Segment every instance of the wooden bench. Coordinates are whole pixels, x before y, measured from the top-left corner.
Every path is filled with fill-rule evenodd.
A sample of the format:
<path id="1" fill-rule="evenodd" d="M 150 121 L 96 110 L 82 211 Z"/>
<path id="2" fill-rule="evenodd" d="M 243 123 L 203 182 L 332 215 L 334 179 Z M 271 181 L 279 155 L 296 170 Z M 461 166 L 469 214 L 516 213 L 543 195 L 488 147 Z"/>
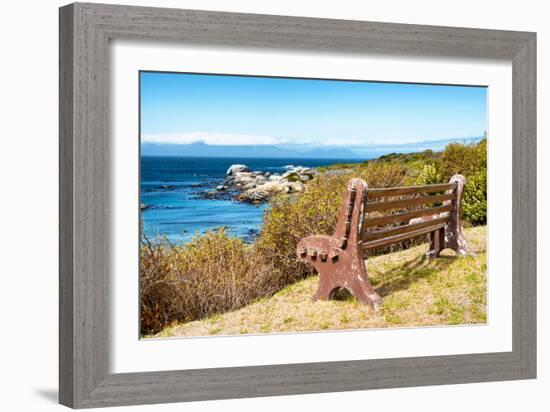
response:
<path id="1" fill-rule="evenodd" d="M 330 299 L 338 288 L 345 288 L 362 303 L 367 303 L 376 309 L 381 303 L 381 299 L 369 282 L 365 265 L 364 251 L 375 248 L 389 245 L 420 236 L 427 236 L 429 243 L 428 257 L 438 257 L 442 250 L 448 248 L 453 249 L 459 256 L 471 254 L 463 235 L 460 215 L 461 203 L 465 179 L 462 175 L 454 175 L 448 183 L 420 186 L 369 189 L 367 183 L 361 179 L 351 179 L 344 194 L 334 236 L 315 235 L 304 238 L 298 243 L 297 252 L 299 259 L 312 265 L 319 274 L 319 287 L 313 299 Z"/>

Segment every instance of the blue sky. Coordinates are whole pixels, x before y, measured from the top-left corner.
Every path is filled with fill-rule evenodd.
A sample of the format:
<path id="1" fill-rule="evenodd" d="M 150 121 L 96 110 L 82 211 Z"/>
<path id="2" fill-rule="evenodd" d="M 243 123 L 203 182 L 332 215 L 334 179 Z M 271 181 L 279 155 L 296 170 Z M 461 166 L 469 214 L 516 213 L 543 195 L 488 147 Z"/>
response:
<path id="1" fill-rule="evenodd" d="M 486 88 L 478 87 L 295 79 L 141 72 L 141 142 L 187 144 L 201 141 L 210 144 L 226 145 L 247 144 L 299 144 L 327 146 L 352 146 L 370 144 L 399 144 L 423 141 L 482 136 L 487 127 L 486 100 Z"/>

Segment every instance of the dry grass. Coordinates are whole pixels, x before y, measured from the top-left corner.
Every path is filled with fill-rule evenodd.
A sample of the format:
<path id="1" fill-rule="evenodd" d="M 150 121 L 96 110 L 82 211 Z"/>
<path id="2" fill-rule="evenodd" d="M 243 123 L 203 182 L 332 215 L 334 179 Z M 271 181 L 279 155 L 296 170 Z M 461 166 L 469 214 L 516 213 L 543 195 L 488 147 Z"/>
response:
<path id="1" fill-rule="evenodd" d="M 174 321 L 190 321 L 203 318 L 210 315 L 239 308 L 259 297 L 274 293 L 286 285 L 281 279 L 273 276 L 273 272 L 268 265 L 258 260 L 259 256 L 250 252 L 249 246 L 240 239 L 227 236 L 224 230 L 219 230 L 197 237 L 191 242 L 183 246 L 173 246 L 161 241 L 151 242 L 144 240 L 141 250 L 140 303 L 140 325 L 143 334 L 153 333 L 161 330 Z"/>
<path id="2" fill-rule="evenodd" d="M 240 309 L 223 314 L 217 314 L 201 320 L 177 324 L 167 328 L 153 337 L 222 335 L 368 328 L 425 326 L 486 323 L 486 226 L 465 229 L 465 234 L 473 250 L 477 253 L 475 257 L 456 258 L 453 251 L 445 251 L 441 258 L 432 260 L 423 258 L 427 248 L 425 244 L 395 253 L 369 258 L 367 262 L 367 270 L 374 286 L 385 302 L 377 313 L 348 296 L 338 301 L 312 302 L 311 297 L 316 289 L 318 280 L 316 275 L 286 287 L 270 297 L 262 298 Z"/>

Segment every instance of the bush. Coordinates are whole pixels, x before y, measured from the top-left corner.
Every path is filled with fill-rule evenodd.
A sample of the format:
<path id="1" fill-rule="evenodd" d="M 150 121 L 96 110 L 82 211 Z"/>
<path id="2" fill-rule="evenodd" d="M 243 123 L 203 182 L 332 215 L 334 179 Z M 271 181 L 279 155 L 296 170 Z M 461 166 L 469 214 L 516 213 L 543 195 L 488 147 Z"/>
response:
<path id="1" fill-rule="evenodd" d="M 173 246 L 162 240 L 151 242 L 144 238 L 141 249 L 140 286 L 141 311 L 140 318 L 141 332 L 145 334 L 158 332 L 174 321 L 192 321 L 212 314 L 236 309 L 263 295 L 275 292 L 279 286 L 273 280 L 267 264 L 258 261 L 246 243 L 239 239 L 230 237 L 221 229 L 195 238 L 185 246 Z"/>
<path id="2" fill-rule="evenodd" d="M 429 163 L 424 165 L 424 166 L 417 177 L 415 183 L 417 185 L 427 185 L 440 183 L 442 182 L 442 178 L 441 174 L 433 163 Z"/>
<path id="3" fill-rule="evenodd" d="M 464 145 L 456 143 L 447 145 L 441 156 L 441 172 L 443 181 L 448 181 L 454 174 L 463 174 L 466 178 L 482 170 L 486 170 L 487 166 L 486 151 L 486 140 L 483 140 L 476 145 Z"/>
<path id="4" fill-rule="evenodd" d="M 483 225 L 487 223 L 487 170 L 482 170 L 469 176 L 464 189 L 462 205 L 462 218 L 474 225 Z"/>
<path id="5" fill-rule="evenodd" d="M 359 177 L 366 181 L 369 187 L 376 188 L 380 188 L 400 186 L 404 185 L 411 184 L 411 178 L 408 174 L 408 169 L 404 166 L 400 164 L 380 162 L 368 162 L 367 164 L 362 166 L 356 173 L 347 176 L 347 181 L 342 184 L 344 188 L 349 180 L 354 177 Z"/>
<path id="6" fill-rule="evenodd" d="M 451 144 L 446 147 L 441 157 L 441 172 L 443 181 L 447 181 L 453 174 L 463 174 L 466 178 L 466 185 L 464 189 L 464 195 L 462 203 L 462 218 L 473 225 L 486 224 L 487 218 L 487 140 L 485 139 L 475 145 L 471 145 Z"/>

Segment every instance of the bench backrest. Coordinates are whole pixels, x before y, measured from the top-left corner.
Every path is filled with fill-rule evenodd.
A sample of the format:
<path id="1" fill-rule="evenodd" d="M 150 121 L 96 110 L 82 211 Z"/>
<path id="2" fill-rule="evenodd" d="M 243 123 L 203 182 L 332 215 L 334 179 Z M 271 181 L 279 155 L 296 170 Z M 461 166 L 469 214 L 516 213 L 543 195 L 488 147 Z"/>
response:
<path id="1" fill-rule="evenodd" d="M 366 250 L 393 244 L 406 240 L 438 231 L 449 225 L 460 226 L 460 209 L 463 189 L 465 181 L 464 176 L 456 175 L 451 178 L 449 183 L 418 186 L 383 188 L 369 188 L 365 182 L 359 179 L 353 179 L 350 183 L 344 199 L 335 235 L 341 238 L 343 245 L 349 241 L 357 241 Z M 357 227 L 353 227 L 352 220 L 357 220 Z M 361 199 L 356 199 L 357 194 L 361 195 Z M 354 215 L 358 215 L 358 219 L 352 219 Z"/>
<path id="2" fill-rule="evenodd" d="M 367 202 L 364 208 L 366 215 L 362 229 L 361 237 L 364 250 L 387 245 L 430 233 L 443 228 L 451 219 L 451 213 L 457 205 L 457 191 L 458 183 L 454 183 L 398 188 L 367 190 Z M 382 226 L 399 223 L 399 226 L 386 228 Z M 379 216 L 373 217 L 371 212 L 379 212 Z"/>

